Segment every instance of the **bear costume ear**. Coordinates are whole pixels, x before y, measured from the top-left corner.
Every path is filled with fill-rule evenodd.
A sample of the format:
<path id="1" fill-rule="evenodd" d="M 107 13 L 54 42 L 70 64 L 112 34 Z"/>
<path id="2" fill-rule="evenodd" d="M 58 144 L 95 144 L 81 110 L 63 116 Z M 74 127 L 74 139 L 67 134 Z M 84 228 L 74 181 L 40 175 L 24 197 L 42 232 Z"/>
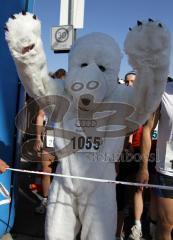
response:
<path id="1" fill-rule="evenodd" d="M 13 15 L 11 15 L 11 17 L 13 20 L 17 18 Z"/>
<path id="2" fill-rule="evenodd" d="M 5 32 L 6 31 L 8 31 L 8 29 L 6 25 L 4 27 Z"/>
<path id="3" fill-rule="evenodd" d="M 138 20 L 137 23 L 138 26 L 141 26 L 142 24 L 142 22 Z"/>

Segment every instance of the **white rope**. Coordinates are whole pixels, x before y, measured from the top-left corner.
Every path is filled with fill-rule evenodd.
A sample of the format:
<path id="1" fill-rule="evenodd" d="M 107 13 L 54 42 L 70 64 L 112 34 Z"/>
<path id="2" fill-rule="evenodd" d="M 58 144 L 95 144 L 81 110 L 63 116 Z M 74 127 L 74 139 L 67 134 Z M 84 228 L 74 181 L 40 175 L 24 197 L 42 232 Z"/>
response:
<path id="1" fill-rule="evenodd" d="M 10 204 L 9 203 L 11 202 L 11 198 L 9 192 L 1 182 L 0 185 L 0 194 L 7 199 L 0 200 L 0 205 Z"/>
<path id="2" fill-rule="evenodd" d="M 173 190 L 173 186 L 165 186 L 150 184 L 136 183 L 132 182 L 128 182 L 113 180 L 102 179 L 92 178 L 82 177 L 78 176 L 74 176 L 62 174 L 53 173 L 49 173 L 37 171 L 33 171 L 20 169 L 12 168 L 8 168 L 6 169 L 12 171 L 16 172 L 27 173 L 41 175 L 45 175 L 49 176 L 65 178 L 76 179 L 87 181 L 97 182 L 104 183 L 119 184 L 133 186 L 142 187 L 151 188 L 155 188 L 167 190 Z"/>

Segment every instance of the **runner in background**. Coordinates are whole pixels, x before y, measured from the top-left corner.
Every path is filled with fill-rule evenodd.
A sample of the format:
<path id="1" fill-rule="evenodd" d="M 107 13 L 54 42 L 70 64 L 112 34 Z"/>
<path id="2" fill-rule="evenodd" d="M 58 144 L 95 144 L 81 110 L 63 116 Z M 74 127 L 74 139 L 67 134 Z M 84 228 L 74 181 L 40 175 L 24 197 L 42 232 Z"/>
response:
<path id="1" fill-rule="evenodd" d="M 128 240 L 140 240 L 142 237 L 142 225 L 141 220 L 144 208 L 144 195 L 143 188 L 137 187 L 134 192 L 133 199 L 134 224 L 131 229 L 131 232 L 129 236 Z M 143 135 L 145 135 L 146 129 L 146 125 L 142 126 L 144 127 L 139 128 L 139 129 L 136 134 L 133 135 L 132 145 L 131 149 L 133 149 L 134 157 L 134 162 L 132 162 L 131 172 L 133 172 L 133 177 L 132 181 L 136 181 L 138 182 L 141 177 L 142 173 L 143 174 L 140 170 L 141 154 L 141 147 L 142 143 Z M 152 183 L 154 179 L 156 171 L 155 172 L 156 156 L 156 152 L 157 130 L 157 126 L 155 129 L 150 132 L 151 136 L 151 148 L 149 156 L 149 162 L 148 166 L 150 177 L 150 182 Z M 155 224 L 156 214 L 156 205 L 155 196 L 154 196 L 152 191 L 148 192 L 150 193 L 146 192 L 149 198 L 149 204 L 150 220 L 149 218 L 150 223 L 151 233 L 153 228 L 153 224 Z"/>
<path id="2" fill-rule="evenodd" d="M 158 135 L 156 153 L 156 169 L 155 184 L 165 186 L 173 186 L 173 123 L 173 79 L 168 76 L 168 81 L 165 92 L 164 92 L 160 106 L 156 112 L 146 123 L 145 128 L 143 132 L 142 149 L 141 148 L 142 155 L 142 159 L 140 169 L 138 176 L 138 181 L 142 183 L 147 183 L 149 178 L 148 164 L 149 154 L 151 147 L 151 132 L 158 122 Z M 153 191 L 156 199 L 157 217 L 157 221 L 155 234 L 157 240 L 171 240 L 171 233 L 173 229 L 173 191 L 171 190 L 154 189 Z"/>
<path id="3" fill-rule="evenodd" d="M 126 212 L 126 209 L 129 204 L 129 187 L 124 185 L 119 184 L 116 186 L 117 206 L 118 210 L 117 225 L 116 240 L 123 240 L 124 232 L 124 222 L 126 215 L 125 210 Z M 131 163 L 132 153 L 131 149 L 132 145 L 133 134 L 128 137 L 126 137 L 124 144 L 123 151 L 120 158 L 118 163 L 115 163 L 116 170 L 117 174 L 117 176 L 116 180 L 121 181 L 128 181 L 129 174 L 131 170 Z M 134 82 L 136 77 L 136 73 L 134 71 L 130 71 L 132 72 L 129 72 L 125 75 L 124 80 L 125 85 L 130 86 L 128 87 L 133 87 Z"/>
<path id="4" fill-rule="evenodd" d="M 48 121 L 48 117 L 43 110 L 39 110 L 38 115 L 36 121 L 36 139 L 34 147 L 34 150 L 38 152 L 38 156 L 40 160 L 41 158 L 42 170 L 43 172 L 52 173 L 54 165 L 53 163 L 55 159 L 54 149 L 54 145 L 53 130 L 48 130 L 46 127 Z M 36 213 L 44 214 L 46 209 L 48 196 L 49 188 L 51 181 L 51 180 L 50 176 L 44 175 L 43 175 L 41 179 L 42 195 L 43 198 L 40 205 L 35 209 Z M 63 69 L 59 69 L 54 73 L 50 73 L 50 77 L 57 79 L 64 80 L 66 73 L 67 72 Z M 54 128 L 54 123 L 52 126 L 48 126 Z"/>
<path id="5" fill-rule="evenodd" d="M 141 217 L 143 212 L 143 189 L 139 188 L 134 189 L 134 187 L 118 185 L 117 188 L 118 215 L 117 238 L 118 239 L 123 239 L 123 234 L 124 236 L 123 229 L 124 221 L 127 214 L 131 205 L 133 206 L 134 218 L 134 224 L 132 228 L 130 233 L 129 240 L 137 240 L 141 239 L 142 235 Z M 124 181 L 128 181 L 135 182 L 136 180 L 136 175 L 139 170 L 140 161 L 141 155 L 140 151 L 142 134 L 143 130 L 143 126 L 141 126 L 135 133 L 126 138 L 124 146 L 124 149 L 121 160 L 120 159 L 119 173 L 116 180 Z M 149 165 L 150 172 L 150 176 L 154 176 L 155 172 L 155 144 L 156 140 L 155 139 L 152 146 L 151 157 L 151 162 Z M 135 81 L 136 75 L 134 71 L 126 73 L 124 82 L 127 86 L 132 87 Z M 156 212 L 153 209 L 153 201 L 154 203 L 153 197 L 151 197 L 150 206 L 150 211 L 152 215 Z"/>

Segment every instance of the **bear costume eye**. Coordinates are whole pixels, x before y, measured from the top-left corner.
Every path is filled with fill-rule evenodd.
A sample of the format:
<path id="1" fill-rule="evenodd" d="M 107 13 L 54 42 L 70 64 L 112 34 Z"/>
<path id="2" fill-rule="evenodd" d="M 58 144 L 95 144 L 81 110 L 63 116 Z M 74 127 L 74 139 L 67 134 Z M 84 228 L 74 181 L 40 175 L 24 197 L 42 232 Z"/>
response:
<path id="1" fill-rule="evenodd" d="M 86 63 L 82 63 L 81 66 L 81 68 L 86 67 L 89 65 Z"/>
<path id="2" fill-rule="evenodd" d="M 87 83 L 87 89 L 92 90 L 98 88 L 99 84 L 99 82 L 95 81 L 91 81 Z"/>
<path id="3" fill-rule="evenodd" d="M 106 70 L 106 68 L 102 65 L 98 65 L 99 69 L 103 72 L 107 71 Z"/>
<path id="4" fill-rule="evenodd" d="M 77 82 L 75 82 L 71 87 L 72 90 L 74 91 L 78 91 L 82 90 L 84 86 L 83 83 Z"/>

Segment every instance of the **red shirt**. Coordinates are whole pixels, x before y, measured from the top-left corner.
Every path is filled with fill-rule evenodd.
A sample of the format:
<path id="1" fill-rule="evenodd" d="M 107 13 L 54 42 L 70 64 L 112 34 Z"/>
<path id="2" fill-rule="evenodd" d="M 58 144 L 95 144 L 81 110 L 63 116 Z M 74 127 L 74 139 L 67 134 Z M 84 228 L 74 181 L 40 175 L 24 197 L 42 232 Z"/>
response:
<path id="1" fill-rule="evenodd" d="M 143 126 L 142 126 L 137 130 L 138 131 L 134 133 L 133 136 L 132 145 L 134 148 L 139 147 L 140 147 L 142 134 Z"/>

